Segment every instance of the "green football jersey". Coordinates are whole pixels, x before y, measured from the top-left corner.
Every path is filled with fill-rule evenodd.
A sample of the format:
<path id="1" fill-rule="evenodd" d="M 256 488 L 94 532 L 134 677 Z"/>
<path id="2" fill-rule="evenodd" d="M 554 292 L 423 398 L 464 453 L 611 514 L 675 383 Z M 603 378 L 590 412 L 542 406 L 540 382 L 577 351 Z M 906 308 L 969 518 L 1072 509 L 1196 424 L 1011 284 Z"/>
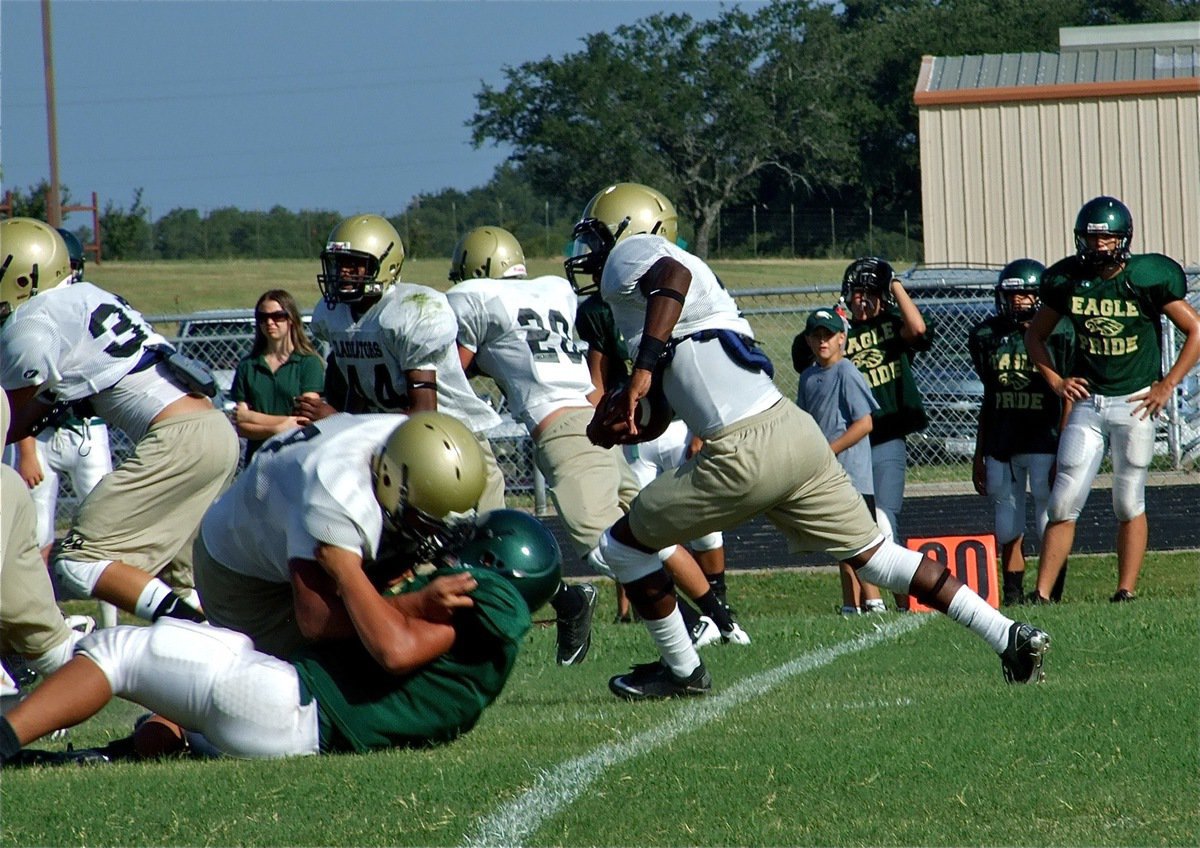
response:
<path id="1" fill-rule="evenodd" d="M 968 340 L 971 359 L 984 387 L 984 395 L 981 411 L 985 424 L 984 455 L 1006 462 L 1015 454 L 1056 453 L 1063 404 L 1029 359 L 1024 340 L 1024 327 L 1003 316 L 992 316 L 971 329 Z M 1068 321 L 1061 321 L 1046 343 L 1057 371 L 1069 368 L 1074 345 L 1073 332 Z"/>
<path id="2" fill-rule="evenodd" d="M 1043 303 L 1070 321 L 1076 336 L 1076 353 L 1072 370 L 1064 375 L 1086 378 L 1090 393 L 1112 397 L 1125 396 L 1147 387 L 1162 377 L 1160 315 L 1165 304 L 1184 298 L 1186 291 L 1185 273 L 1177 262 L 1161 254 L 1132 255 L 1119 274 L 1107 281 L 1097 276 L 1075 256 L 1068 257 L 1051 266 L 1043 275 L 1040 293 Z"/>
<path id="3" fill-rule="evenodd" d="M 880 408 L 874 415 L 870 443 L 877 445 L 924 429 L 928 422 L 912 370 L 911 357 L 913 353 L 928 350 L 932 343 L 934 327 L 927 323 L 926 333 L 909 343 L 901 336 L 903 321 L 898 308 L 891 304 L 873 318 L 860 323 L 851 322 L 847 337 L 845 354 L 865 377 Z"/>
<path id="4" fill-rule="evenodd" d="M 599 294 L 593 294 L 581 302 L 576 317 L 576 329 L 580 338 L 589 348 L 605 355 L 607 371 L 604 375 L 606 389 L 611 389 L 626 382 L 632 369 L 632 363 L 624 339 L 616 328 L 610 307 L 604 302 Z"/>
<path id="5" fill-rule="evenodd" d="M 299 674 L 305 699 L 314 698 L 318 704 L 321 751 L 362 751 L 391 747 L 414 747 L 449 741 L 471 729 L 487 706 L 499 695 L 515 664 L 521 642 L 531 626 L 530 612 L 523 598 L 506 578 L 490 570 L 469 568 L 479 585 L 472 594 L 474 605 L 455 614 L 456 640 L 449 652 L 406 676 L 385 673 L 356 638 L 306 648 L 291 659 Z M 415 578 L 401 591 L 412 592 L 427 585 L 433 576 Z"/>

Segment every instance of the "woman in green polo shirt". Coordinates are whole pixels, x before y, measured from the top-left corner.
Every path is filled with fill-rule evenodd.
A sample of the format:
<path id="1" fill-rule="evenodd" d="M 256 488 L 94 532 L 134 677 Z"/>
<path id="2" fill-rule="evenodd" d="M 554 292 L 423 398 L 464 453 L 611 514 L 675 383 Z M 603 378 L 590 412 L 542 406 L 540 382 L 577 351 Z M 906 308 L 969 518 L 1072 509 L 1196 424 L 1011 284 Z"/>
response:
<path id="1" fill-rule="evenodd" d="M 324 383 L 323 362 L 307 335 L 294 297 L 284 289 L 274 289 L 261 294 L 255 308 L 255 333 L 251 353 L 237 364 L 230 397 L 236 402 L 235 423 L 239 435 L 247 440 L 246 463 L 264 441 L 274 435 L 309 423 L 292 415 L 294 399 L 302 395 L 319 396 Z"/>

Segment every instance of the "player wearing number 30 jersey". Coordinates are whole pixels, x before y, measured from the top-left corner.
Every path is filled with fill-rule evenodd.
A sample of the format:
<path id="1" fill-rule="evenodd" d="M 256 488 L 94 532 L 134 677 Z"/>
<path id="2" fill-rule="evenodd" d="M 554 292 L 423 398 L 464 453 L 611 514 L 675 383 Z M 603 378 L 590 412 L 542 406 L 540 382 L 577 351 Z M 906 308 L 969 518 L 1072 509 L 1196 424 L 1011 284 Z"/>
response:
<path id="1" fill-rule="evenodd" d="M 238 458 L 238 439 L 226 419 L 168 357 L 173 351 L 136 310 L 119 298 L 87 282 L 62 287 L 52 266 L 56 249 L 67 250 L 58 233 L 40 221 L 19 218 L 0 223 L 3 257 L 3 301 L 13 311 L 0 332 L 0 378 L 15 413 L 7 437 L 10 442 L 35 433 L 62 405 L 87 403 L 91 413 L 124 430 L 135 442 L 134 452 L 84 498 L 73 527 L 55 554 L 52 564 L 67 595 L 100 598 L 149 620 L 166 615 L 198 619 L 203 617 L 155 576 L 171 566 L 165 576 L 194 602 L 190 542 L 208 505 L 231 481 Z"/>

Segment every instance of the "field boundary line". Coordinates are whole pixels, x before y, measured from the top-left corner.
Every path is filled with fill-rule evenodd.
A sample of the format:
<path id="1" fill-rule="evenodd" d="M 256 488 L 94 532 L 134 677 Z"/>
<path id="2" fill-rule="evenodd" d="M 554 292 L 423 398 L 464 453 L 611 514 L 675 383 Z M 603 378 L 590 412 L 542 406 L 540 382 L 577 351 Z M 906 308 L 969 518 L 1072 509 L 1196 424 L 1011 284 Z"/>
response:
<path id="1" fill-rule="evenodd" d="M 820 668 L 843 656 L 871 648 L 915 630 L 936 616 L 921 614 L 903 615 L 851 640 L 808 652 L 779 666 L 750 676 L 711 696 L 688 701 L 664 722 L 622 742 L 604 744 L 590 752 L 538 773 L 533 786 L 482 819 L 467 836 L 463 844 L 472 848 L 487 846 L 519 846 L 547 820 L 569 805 L 609 768 L 649 752 L 685 733 L 693 732 L 706 724 L 722 717 L 734 708 L 763 695 L 794 677 Z"/>

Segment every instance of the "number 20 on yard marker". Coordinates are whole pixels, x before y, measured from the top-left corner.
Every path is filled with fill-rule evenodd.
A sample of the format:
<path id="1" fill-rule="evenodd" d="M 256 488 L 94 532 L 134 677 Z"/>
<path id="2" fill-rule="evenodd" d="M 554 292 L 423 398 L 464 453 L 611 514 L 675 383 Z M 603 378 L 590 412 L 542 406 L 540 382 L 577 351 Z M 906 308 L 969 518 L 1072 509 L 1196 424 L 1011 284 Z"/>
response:
<path id="1" fill-rule="evenodd" d="M 994 534 L 983 534 L 975 536 L 952 536 L 909 538 L 905 546 L 949 568 L 951 573 L 982 597 L 994 608 L 999 608 L 999 589 L 996 577 L 996 546 Z M 909 598 L 911 612 L 932 612 L 932 608 L 923 605 L 914 597 Z"/>

